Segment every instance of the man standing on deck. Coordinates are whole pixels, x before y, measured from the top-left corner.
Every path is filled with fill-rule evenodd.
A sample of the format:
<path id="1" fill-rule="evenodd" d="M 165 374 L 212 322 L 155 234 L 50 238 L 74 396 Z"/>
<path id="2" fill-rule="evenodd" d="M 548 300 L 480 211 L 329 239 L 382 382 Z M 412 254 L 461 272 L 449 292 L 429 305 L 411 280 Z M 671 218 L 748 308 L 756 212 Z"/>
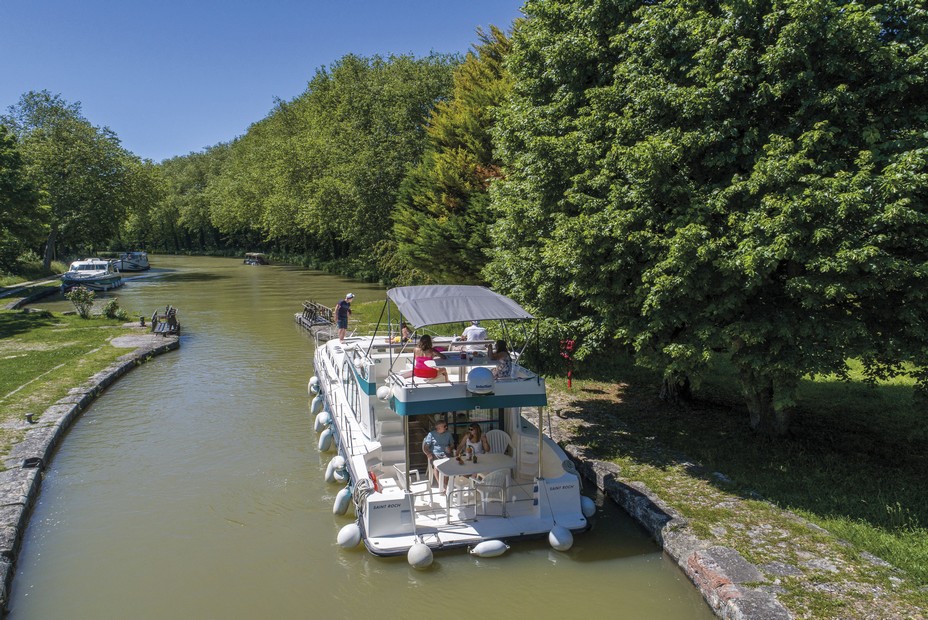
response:
<path id="1" fill-rule="evenodd" d="M 346 333 L 348 325 L 348 319 L 351 312 L 351 301 L 354 297 L 354 293 L 348 293 L 344 299 L 339 301 L 335 310 L 335 315 L 338 332 L 339 341 L 344 343 Z"/>
<path id="2" fill-rule="evenodd" d="M 462 335 L 463 340 L 472 342 L 477 341 L 484 341 L 488 340 L 488 335 L 487 330 L 479 325 L 479 321 L 473 320 L 469 326 L 463 330 Z M 486 350 L 486 345 L 465 345 L 464 350 L 475 352 Z"/>

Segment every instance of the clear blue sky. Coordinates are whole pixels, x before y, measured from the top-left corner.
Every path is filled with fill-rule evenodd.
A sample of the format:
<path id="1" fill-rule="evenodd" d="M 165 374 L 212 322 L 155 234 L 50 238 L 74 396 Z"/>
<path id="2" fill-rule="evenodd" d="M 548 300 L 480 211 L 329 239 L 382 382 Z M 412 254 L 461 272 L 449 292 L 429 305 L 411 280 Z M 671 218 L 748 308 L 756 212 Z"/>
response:
<path id="1" fill-rule="evenodd" d="M 316 70 L 351 52 L 360 56 L 466 52 L 476 41 L 476 29 L 494 24 L 508 31 L 520 12 L 521 0 L 184 0 L 0 0 L 0 112 L 4 113 L 27 91 L 45 89 L 71 103 L 80 102 L 84 116 L 94 125 L 110 127 L 121 138 L 124 147 L 139 156 L 156 161 L 198 150 L 237 137 L 270 112 L 275 96 L 288 101 L 303 92 Z"/>

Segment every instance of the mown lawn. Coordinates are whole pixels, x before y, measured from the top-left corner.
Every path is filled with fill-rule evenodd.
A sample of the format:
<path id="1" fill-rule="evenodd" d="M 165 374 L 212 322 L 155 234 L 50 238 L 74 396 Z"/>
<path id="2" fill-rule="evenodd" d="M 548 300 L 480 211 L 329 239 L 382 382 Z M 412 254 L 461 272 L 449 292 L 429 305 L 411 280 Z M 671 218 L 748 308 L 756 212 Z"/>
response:
<path id="1" fill-rule="evenodd" d="M 81 319 L 75 316 L 54 314 L 43 312 L 0 311 L 0 452 L 6 453 L 24 432 L 18 425 L 28 413 L 33 413 L 37 420 L 46 408 L 67 394 L 69 389 L 81 385 L 93 375 L 132 349 L 117 349 L 108 343 L 112 338 L 134 332 L 131 328 L 122 328 L 122 321 L 101 318 Z"/>

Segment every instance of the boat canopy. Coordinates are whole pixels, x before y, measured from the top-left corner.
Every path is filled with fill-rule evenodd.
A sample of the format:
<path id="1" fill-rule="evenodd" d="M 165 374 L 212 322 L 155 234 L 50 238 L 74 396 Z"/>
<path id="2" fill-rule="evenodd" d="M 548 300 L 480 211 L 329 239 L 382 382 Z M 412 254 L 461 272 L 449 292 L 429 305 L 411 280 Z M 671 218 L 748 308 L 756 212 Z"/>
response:
<path id="1" fill-rule="evenodd" d="M 395 303 L 405 319 L 415 328 L 445 323 L 464 322 L 475 320 L 529 320 L 535 318 L 512 300 L 481 286 L 461 285 L 425 285 L 393 288 L 387 291 L 388 298 Z"/>

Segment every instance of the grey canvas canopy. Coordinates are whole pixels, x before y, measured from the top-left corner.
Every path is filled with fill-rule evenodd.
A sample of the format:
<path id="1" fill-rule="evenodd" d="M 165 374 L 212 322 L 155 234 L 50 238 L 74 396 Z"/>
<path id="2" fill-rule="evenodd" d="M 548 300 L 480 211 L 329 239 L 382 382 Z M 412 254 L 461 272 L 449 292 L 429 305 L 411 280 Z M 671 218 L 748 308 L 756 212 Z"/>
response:
<path id="1" fill-rule="evenodd" d="M 445 323 L 464 322 L 474 320 L 527 320 L 535 318 L 509 298 L 494 292 L 484 287 L 464 285 L 430 285 L 420 286 L 400 287 L 388 290 L 387 297 L 394 302 L 407 321 L 416 329 L 426 326 Z"/>

